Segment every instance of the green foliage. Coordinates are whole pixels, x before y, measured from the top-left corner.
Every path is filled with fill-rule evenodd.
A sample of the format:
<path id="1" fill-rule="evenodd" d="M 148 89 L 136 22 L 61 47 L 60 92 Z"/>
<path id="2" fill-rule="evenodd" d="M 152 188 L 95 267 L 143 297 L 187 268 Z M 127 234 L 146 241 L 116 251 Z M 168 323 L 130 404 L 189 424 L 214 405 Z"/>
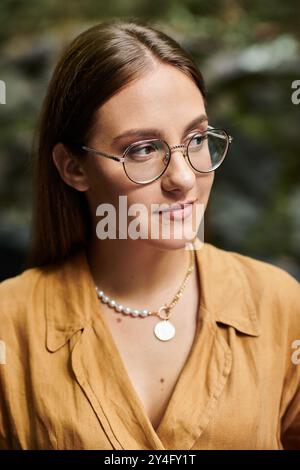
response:
<path id="1" fill-rule="evenodd" d="M 217 174 L 206 222 L 210 240 L 224 247 L 268 259 L 279 265 L 284 256 L 284 267 L 300 277 L 299 221 L 300 215 L 299 177 L 300 173 L 299 144 L 299 123 L 300 107 L 291 103 L 291 82 L 300 78 L 299 44 L 300 40 L 299 15 L 300 9 L 298 0 L 244 0 L 115 0 L 111 2 L 95 0 L 40 0 L 0 0 L 0 78 L 7 82 L 7 105 L 0 107 L 0 205 L 2 225 L 14 224 L 16 220 L 26 225 L 30 214 L 31 200 L 30 155 L 38 114 L 50 75 L 61 47 L 81 30 L 106 19 L 118 17 L 146 20 L 172 36 L 192 54 L 203 73 L 208 85 L 208 110 L 212 124 L 223 126 L 235 137 L 229 157 Z"/>

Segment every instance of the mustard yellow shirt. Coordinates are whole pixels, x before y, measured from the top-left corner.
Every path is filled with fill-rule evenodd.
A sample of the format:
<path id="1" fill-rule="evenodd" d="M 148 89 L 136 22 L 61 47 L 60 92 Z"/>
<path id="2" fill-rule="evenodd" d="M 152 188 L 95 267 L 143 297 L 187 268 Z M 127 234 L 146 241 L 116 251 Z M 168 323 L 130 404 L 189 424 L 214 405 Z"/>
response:
<path id="1" fill-rule="evenodd" d="M 173 449 L 300 449 L 300 348 L 298 355 L 296 346 L 300 336 L 300 294 L 299 283 L 283 270 L 239 254 L 222 250 L 206 243 L 196 254 L 201 290 L 197 334 L 188 358 L 181 372 L 159 427 L 155 431 L 130 380 L 110 330 L 101 315 L 100 305 L 84 251 L 77 252 L 60 265 L 42 269 L 27 269 L 22 274 L 1 282 L 0 288 L 0 448 L 17 449 L 146 449 L 154 450 Z"/>

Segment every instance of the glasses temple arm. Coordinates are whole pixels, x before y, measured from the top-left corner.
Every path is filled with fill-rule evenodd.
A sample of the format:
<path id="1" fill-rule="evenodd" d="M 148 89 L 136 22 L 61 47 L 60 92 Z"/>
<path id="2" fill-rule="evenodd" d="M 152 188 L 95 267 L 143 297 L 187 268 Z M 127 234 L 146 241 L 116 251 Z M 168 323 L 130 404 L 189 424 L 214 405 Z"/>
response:
<path id="1" fill-rule="evenodd" d="M 213 133 L 215 132 L 210 132 L 215 129 L 211 126 L 208 126 L 209 134 L 216 137 L 219 137 L 220 139 L 227 140 L 227 137 L 223 136 L 219 134 Z M 233 139 L 233 137 L 229 135 L 228 136 L 229 143 L 231 143 Z"/>
<path id="2" fill-rule="evenodd" d="M 98 151 L 92 148 L 85 146 L 80 147 L 85 151 L 90 152 L 98 156 L 98 155 L 101 156 L 111 159 L 112 159 L 119 162 L 123 162 L 124 160 L 124 158 L 122 157 L 115 156 L 107 154 L 103 152 Z"/>

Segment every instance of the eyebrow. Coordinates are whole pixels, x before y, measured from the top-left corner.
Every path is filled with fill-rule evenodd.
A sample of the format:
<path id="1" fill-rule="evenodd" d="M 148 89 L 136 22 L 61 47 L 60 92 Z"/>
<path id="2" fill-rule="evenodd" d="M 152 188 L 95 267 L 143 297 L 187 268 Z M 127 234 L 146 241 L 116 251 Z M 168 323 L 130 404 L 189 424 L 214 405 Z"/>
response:
<path id="1" fill-rule="evenodd" d="M 154 137 L 162 139 L 163 135 L 159 129 L 153 128 L 143 128 L 145 129 L 139 128 L 141 129 L 131 129 L 124 132 L 116 137 L 111 141 L 111 145 L 114 145 L 118 143 L 122 140 L 129 137 L 133 137 L 141 139 L 146 138 L 152 138 Z M 201 124 L 206 121 L 208 121 L 208 117 L 204 114 L 201 114 L 194 119 L 184 128 L 183 135 L 193 128 L 195 126 Z"/>

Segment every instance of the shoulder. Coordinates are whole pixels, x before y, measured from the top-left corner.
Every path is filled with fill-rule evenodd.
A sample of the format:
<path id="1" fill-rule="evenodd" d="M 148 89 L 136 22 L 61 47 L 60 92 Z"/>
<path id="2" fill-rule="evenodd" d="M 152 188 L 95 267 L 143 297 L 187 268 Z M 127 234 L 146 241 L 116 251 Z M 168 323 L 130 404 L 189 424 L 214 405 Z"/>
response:
<path id="1" fill-rule="evenodd" d="M 7 296 L 11 295 L 16 298 L 21 298 L 25 299 L 28 289 L 32 288 L 43 273 L 42 269 L 38 268 L 31 268 L 25 270 L 21 273 L 13 277 L 11 277 L 0 282 L 0 298 L 6 300 L 7 300 Z M 19 295 L 16 293 L 19 292 Z"/>
<path id="2" fill-rule="evenodd" d="M 253 307 L 262 323 L 271 324 L 276 324 L 289 329 L 293 336 L 297 333 L 300 339 L 300 285 L 298 281 L 286 271 L 269 263 L 232 251 L 227 251 L 210 244 L 206 244 L 206 249 L 210 258 L 215 261 L 220 268 L 223 277 L 227 277 L 238 286 L 240 291 L 244 296 L 248 296 L 251 300 Z"/>
<path id="3" fill-rule="evenodd" d="M 240 274 L 243 280 L 252 291 L 260 294 L 263 292 L 267 294 L 269 293 L 278 296 L 283 296 L 286 298 L 294 297 L 294 299 L 299 301 L 300 285 L 298 281 L 290 274 L 281 268 L 264 261 L 259 260 L 242 254 L 237 252 L 224 250 L 210 244 L 206 244 L 209 255 L 214 258 L 218 259 L 225 269 L 234 269 L 237 275 Z"/>
<path id="4" fill-rule="evenodd" d="M 19 274 L 0 282 L 0 303 L 1 307 L 13 309 L 14 306 L 22 305 L 26 304 L 29 300 L 31 295 L 38 283 L 38 282 L 43 274 L 43 271 L 38 268 L 25 269 L 21 274 Z"/>
<path id="5" fill-rule="evenodd" d="M 60 315 L 67 315 L 72 308 L 72 299 L 75 298 L 74 303 L 81 299 L 85 293 L 84 288 L 78 289 L 78 276 L 82 279 L 81 286 L 86 277 L 87 268 L 85 261 L 85 256 L 83 251 L 79 251 L 74 253 L 58 262 L 41 267 L 34 267 L 25 270 L 20 274 L 0 282 L 0 339 L 4 336 L 13 339 L 12 331 L 17 332 L 23 337 L 27 333 L 33 330 L 36 332 L 44 328 L 46 319 L 46 312 L 51 309 L 57 317 L 58 324 Z"/>
<path id="6" fill-rule="evenodd" d="M 234 252 L 229 252 L 229 256 L 233 259 L 236 264 L 245 277 L 247 285 L 248 285 L 257 301 L 262 302 L 264 301 L 272 303 L 274 307 L 279 304 L 288 307 L 297 307 L 298 321 L 300 314 L 300 284 L 294 277 L 284 270 L 267 262 L 262 261 Z"/>
<path id="7" fill-rule="evenodd" d="M 44 275 L 43 271 L 37 267 L 25 270 L 20 274 L 5 280 L 0 283 L 0 339 L 10 345 L 14 341 L 19 342 L 20 337 L 27 331 L 30 326 L 31 321 L 36 312 L 36 304 L 42 306 L 43 302 L 42 288 Z"/>

